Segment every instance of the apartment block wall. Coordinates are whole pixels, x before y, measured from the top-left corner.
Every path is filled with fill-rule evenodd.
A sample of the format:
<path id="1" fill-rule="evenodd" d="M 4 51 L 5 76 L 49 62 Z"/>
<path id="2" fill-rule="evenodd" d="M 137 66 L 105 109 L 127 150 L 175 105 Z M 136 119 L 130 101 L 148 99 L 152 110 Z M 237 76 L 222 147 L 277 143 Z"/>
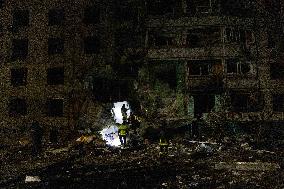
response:
<path id="1" fill-rule="evenodd" d="M 74 117 L 74 96 L 79 101 L 84 96 L 83 87 L 83 81 L 85 77 L 94 65 L 106 64 L 112 60 L 111 40 L 111 28 L 108 22 L 109 17 L 107 15 L 109 6 L 107 1 L 102 2 L 85 0 L 83 1 L 74 1 L 52 0 L 45 1 L 33 0 L 13 0 L 9 1 L 5 1 L 0 11 L 0 16 L 2 28 L 0 39 L 1 43 L 1 64 L 0 68 L 1 90 L 0 114 L 1 118 L 1 123 L 3 127 L 27 127 L 32 121 L 37 120 L 46 127 L 70 128 L 74 126 L 73 115 Z M 28 39 L 28 53 L 26 58 L 13 60 L 12 56 L 13 46 L 13 39 Z M 10 99 L 14 97 L 26 99 L 27 111 L 25 115 L 10 115 L 9 110 Z M 64 82 L 54 85 L 48 84 L 47 80 L 48 68 L 64 67 Z M 12 86 L 11 81 L 11 69 L 16 69 L 19 68 L 27 68 L 27 73 L 26 84 L 22 86 Z M 63 114 L 58 116 L 54 115 L 51 116 L 47 114 L 47 107 L 46 103 L 48 99 L 63 99 Z M 14 27 L 13 16 L 16 10 L 28 10 L 29 21 L 27 26 Z M 49 10 L 63 10 L 63 22 L 55 25 L 49 25 Z M 58 53 L 49 53 L 49 38 L 61 39 L 64 43 L 62 52 Z M 88 37 L 96 37 L 99 47 L 97 52 L 86 53 L 86 47 L 85 39 Z M 99 12 L 98 20 L 92 24 L 85 20 L 86 9 L 90 7 L 95 7 Z M 90 48 L 93 48 L 93 43 Z"/>

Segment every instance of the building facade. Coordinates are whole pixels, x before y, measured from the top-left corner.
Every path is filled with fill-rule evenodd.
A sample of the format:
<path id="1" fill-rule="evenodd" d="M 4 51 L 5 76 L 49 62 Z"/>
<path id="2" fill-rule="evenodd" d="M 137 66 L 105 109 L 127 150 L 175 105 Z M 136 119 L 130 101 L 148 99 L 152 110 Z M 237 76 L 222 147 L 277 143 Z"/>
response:
<path id="1" fill-rule="evenodd" d="M 0 68 L 1 78 L 1 95 L 0 110 L 2 127 L 22 127 L 29 124 L 36 119 L 47 127 L 73 128 L 87 93 L 85 89 L 92 88 L 97 97 L 106 96 L 110 101 L 114 98 L 107 93 L 121 94 L 120 90 L 113 92 L 113 83 L 107 80 L 108 74 L 115 77 L 109 80 L 123 79 L 122 88 L 130 84 L 134 89 L 128 93 L 139 100 L 146 99 L 140 105 L 141 111 L 158 113 L 162 116 L 186 118 L 190 120 L 197 115 L 210 116 L 210 114 L 223 116 L 241 121 L 283 121 L 284 117 L 284 68 L 281 54 L 279 51 L 282 33 L 281 27 L 283 18 L 279 20 L 280 27 L 269 30 L 271 24 L 276 27 L 278 23 L 267 11 L 267 5 L 256 1 L 204 0 L 175 0 L 144 1 L 136 0 L 114 1 L 93 1 L 89 0 L 75 1 L 51 0 L 44 1 L 32 0 L 2 0 L 0 4 L 1 31 L 1 64 Z M 104 75 L 105 78 L 96 78 L 98 74 Z"/>
<path id="2" fill-rule="evenodd" d="M 37 120 L 45 127 L 72 128 L 82 99 L 84 99 L 84 85 L 85 78 L 93 67 L 102 67 L 112 60 L 112 36 L 109 36 L 111 28 L 108 23 L 109 18 L 107 13 L 110 8 L 107 1 L 100 2 L 87 0 L 79 1 L 72 1 L 50 0 L 46 1 L 28 0 L 10 0 L 8 1 L 1 1 L 0 16 L 1 20 L 1 65 L 0 69 L 1 77 L 1 128 L 5 127 L 10 128 L 14 127 L 21 128 L 28 126 L 32 121 Z"/>

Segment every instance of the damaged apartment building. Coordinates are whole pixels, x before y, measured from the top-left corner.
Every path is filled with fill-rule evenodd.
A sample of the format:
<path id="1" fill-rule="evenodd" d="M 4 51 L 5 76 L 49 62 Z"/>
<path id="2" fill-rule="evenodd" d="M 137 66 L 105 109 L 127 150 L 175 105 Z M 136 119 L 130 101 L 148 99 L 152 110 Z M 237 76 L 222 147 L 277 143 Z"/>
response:
<path id="1" fill-rule="evenodd" d="M 0 0 L 0 11 L 1 25 L 0 29 L 1 51 L 1 101 L 0 106 L 1 126 L 25 126 L 38 119 L 46 127 L 74 128 L 86 97 L 91 94 L 85 89 L 92 89 L 94 98 L 105 102 L 117 100 L 129 100 L 142 114 L 191 119 L 199 114 L 205 117 L 213 113 L 227 116 L 240 121 L 262 120 L 283 121 L 284 108 L 283 63 L 278 52 L 281 33 L 274 29 L 269 30 L 271 22 L 266 15 L 274 11 L 267 11 L 266 1 L 218 0 L 124 0 L 118 1 L 82 0 L 74 1 L 52 0 L 39 1 L 33 0 Z"/>
<path id="2" fill-rule="evenodd" d="M 42 1 L 32 0 L 0 0 L 0 7 L 1 29 L 0 33 L 1 47 L 1 65 L 0 69 L 1 77 L 1 101 L 0 105 L 1 123 L 1 128 L 15 128 L 27 129 L 31 122 L 36 120 L 47 129 L 53 127 L 68 129 L 74 127 L 82 102 L 86 97 L 84 79 L 93 68 L 103 66 L 112 61 L 111 43 L 112 39 L 109 25 L 107 13 L 109 8 L 107 0 L 102 2 L 85 0 L 75 1 L 46 0 Z"/>
<path id="3" fill-rule="evenodd" d="M 283 121 L 284 102 L 283 61 L 278 50 L 280 38 L 283 32 L 276 29 L 276 21 L 272 23 L 274 16 L 268 14 L 279 11 L 279 5 L 268 6 L 262 1 L 199 0 L 161 1 L 148 1 L 147 6 L 146 33 L 147 67 L 155 69 L 155 65 L 160 67 L 158 75 L 176 91 L 176 95 L 171 96 L 180 104 L 175 110 L 181 116 L 195 117 L 200 114 L 205 118 L 214 114 L 216 119 L 220 117 L 241 121 Z M 160 71 L 169 66 L 168 72 Z M 149 75 L 157 73 L 151 70 Z"/>

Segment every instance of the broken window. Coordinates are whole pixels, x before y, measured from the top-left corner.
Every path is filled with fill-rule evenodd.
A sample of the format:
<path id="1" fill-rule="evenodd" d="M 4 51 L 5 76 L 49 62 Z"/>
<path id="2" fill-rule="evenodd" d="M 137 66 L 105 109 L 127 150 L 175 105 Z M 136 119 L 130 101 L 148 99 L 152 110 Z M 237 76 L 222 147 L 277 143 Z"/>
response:
<path id="1" fill-rule="evenodd" d="M 49 55 L 58 54 L 62 54 L 64 50 L 64 40 L 60 38 L 49 38 L 48 41 L 48 53 Z"/>
<path id="2" fill-rule="evenodd" d="M 22 27 L 28 26 L 29 24 L 29 11 L 27 10 L 15 10 L 13 14 L 13 27 L 17 28 Z"/>
<path id="3" fill-rule="evenodd" d="M 226 66 L 227 75 L 228 74 L 244 74 L 244 75 L 248 74 L 252 72 L 252 64 L 249 62 L 242 62 L 238 59 L 231 58 L 233 59 L 227 59 L 225 60 Z"/>
<path id="4" fill-rule="evenodd" d="M 270 66 L 270 73 L 271 79 L 283 79 L 284 77 L 284 66 L 283 62 L 274 62 L 276 63 L 271 63 Z"/>
<path id="5" fill-rule="evenodd" d="M 240 112 L 252 112 L 261 111 L 263 108 L 263 96 L 260 94 L 256 92 L 252 93 L 244 93 L 238 92 L 234 92 L 232 93 L 231 94 L 231 102 L 233 110 L 233 111 Z"/>
<path id="6" fill-rule="evenodd" d="M 47 102 L 47 115 L 50 117 L 62 117 L 63 115 L 63 99 L 48 99 Z"/>
<path id="7" fill-rule="evenodd" d="M 62 67 L 56 67 L 54 68 L 49 68 L 47 71 L 47 81 L 48 85 L 57 85 L 64 84 L 64 68 Z"/>
<path id="8" fill-rule="evenodd" d="M 27 57 L 28 53 L 28 40 L 26 39 L 13 39 L 12 44 L 12 60 L 21 59 L 25 59 Z"/>
<path id="9" fill-rule="evenodd" d="M 62 24 L 64 20 L 64 10 L 62 9 L 51 9 L 50 11 L 49 9 L 48 16 L 48 23 L 50 26 L 57 25 L 62 25 Z"/>
<path id="10" fill-rule="evenodd" d="M 99 53 L 100 47 L 100 45 L 99 38 L 95 37 L 88 37 L 84 39 L 84 49 L 86 54 L 94 54 Z"/>
<path id="11" fill-rule="evenodd" d="M 238 42 L 240 37 L 239 30 L 234 28 L 226 28 L 225 31 L 225 41 L 229 43 L 234 42 Z"/>
<path id="12" fill-rule="evenodd" d="M 189 75 L 197 75 L 195 76 L 209 75 L 213 74 L 213 66 L 220 63 L 220 60 L 190 60 L 192 61 L 188 61 L 188 67 Z"/>
<path id="13" fill-rule="evenodd" d="M 279 94 L 277 95 L 273 95 L 273 111 L 278 112 L 284 112 L 284 96 L 283 94 Z"/>
<path id="14" fill-rule="evenodd" d="M 148 14 L 151 15 L 155 16 L 159 15 L 172 14 L 174 13 L 175 4 L 175 0 L 148 0 L 147 2 L 147 6 Z"/>
<path id="15" fill-rule="evenodd" d="M 160 47 L 173 46 L 175 43 L 175 37 L 171 34 L 164 33 L 162 32 L 152 31 L 150 32 L 149 33 L 149 45 L 152 46 Z"/>
<path id="16" fill-rule="evenodd" d="M 12 116 L 26 115 L 27 113 L 27 107 L 26 100 L 21 98 L 12 98 L 11 100 L 10 98 L 9 107 L 9 115 Z"/>
<path id="17" fill-rule="evenodd" d="M 16 87 L 17 86 L 21 86 L 26 85 L 27 75 L 27 68 L 18 68 L 16 69 L 11 69 L 11 85 Z"/>
<path id="18" fill-rule="evenodd" d="M 87 7 L 84 12 L 84 17 L 83 22 L 86 24 L 95 24 L 99 22 L 100 18 L 100 12 L 98 7 Z"/>
<path id="19" fill-rule="evenodd" d="M 221 32 L 220 28 L 216 27 L 212 27 L 208 28 L 200 28 L 192 29 L 188 31 L 187 40 L 187 46 L 190 48 L 197 48 L 211 46 L 217 45 L 221 43 Z"/>

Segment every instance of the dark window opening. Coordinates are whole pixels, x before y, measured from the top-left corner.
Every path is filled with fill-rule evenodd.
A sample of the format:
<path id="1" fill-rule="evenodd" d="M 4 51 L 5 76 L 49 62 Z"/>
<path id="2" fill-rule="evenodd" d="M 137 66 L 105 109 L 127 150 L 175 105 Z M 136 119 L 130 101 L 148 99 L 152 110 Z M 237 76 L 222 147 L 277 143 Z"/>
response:
<path id="1" fill-rule="evenodd" d="M 188 69 L 189 75 L 201 76 L 205 75 L 204 76 L 213 74 L 214 70 L 213 67 L 220 64 L 220 60 L 192 60 L 188 62 Z"/>
<path id="2" fill-rule="evenodd" d="M 245 33 L 246 44 L 253 44 L 255 41 L 254 35 L 253 31 L 249 30 L 246 30 Z"/>
<path id="3" fill-rule="evenodd" d="M 17 98 L 12 98 L 14 99 L 10 99 L 9 106 L 9 115 L 12 116 L 26 115 L 27 113 L 27 106 L 26 101 L 25 99 Z"/>
<path id="4" fill-rule="evenodd" d="M 173 14 L 174 12 L 175 4 L 175 0 L 148 0 L 147 2 L 147 6 L 148 14 L 154 16 L 169 14 Z"/>
<path id="5" fill-rule="evenodd" d="M 276 40 L 274 35 L 273 35 L 269 32 L 267 35 L 267 44 L 268 48 L 275 48 L 276 46 Z"/>
<path id="6" fill-rule="evenodd" d="M 115 17 L 117 20 L 126 21 L 133 21 L 137 20 L 138 16 L 138 10 L 136 6 L 132 4 L 123 5 L 117 4 L 115 8 L 116 12 Z"/>
<path id="7" fill-rule="evenodd" d="M 12 42 L 12 50 L 13 48 L 12 55 L 12 60 L 20 59 L 24 59 L 27 58 L 28 52 L 28 40 L 26 39 L 14 39 Z"/>
<path id="8" fill-rule="evenodd" d="M 159 82 L 162 83 L 166 84 L 170 87 L 168 88 L 175 90 L 177 86 L 177 72 L 176 68 L 177 62 L 173 61 L 159 61 L 155 60 L 157 61 L 152 61 L 148 64 L 152 65 L 150 69 L 151 77 L 153 77 L 154 84 Z"/>
<path id="9" fill-rule="evenodd" d="M 47 81 L 48 85 L 57 85 L 64 84 L 64 68 L 62 67 L 57 67 L 55 68 L 49 68 L 47 71 Z"/>
<path id="10" fill-rule="evenodd" d="M 217 45 L 221 43 L 221 35 L 220 28 L 200 28 L 198 29 L 192 29 L 188 31 L 187 40 L 187 46 L 190 48 L 195 48 L 204 47 L 213 46 Z"/>
<path id="11" fill-rule="evenodd" d="M 237 59 L 227 59 L 226 62 L 227 74 L 237 74 L 238 72 L 238 68 L 239 60 Z"/>
<path id="12" fill-rule="evenodd" d="M 155 33 L 150 32 L 149 35 L 149 45 L 152 46 L 160 47 L 173 46 L 175 43 L 175 37 L 171 36 L 163 35 L 164 34 L 159 34 L 155 32 Z"/>
<path id="13" fill-rule="evenodd" d="M 230 28 L 226 28 L 225 30 L 226 42 L 238 42 L 240 39 L 240 34 L 238 29 Z"/>
<path id="14" fill-rule="evenodd" d="M 64 10 L 62 9 L 51 9 L 50 11 L 49 9 L 48 16 L 48 23 L 50 26 L 57 25 L 62 25 L 62 24 L 64 20 Z"/>
<path id="15" fill-rule="evenodd" d="M 240 112 L 254 112 L 261 111 L 263 108 L 263 96 L 258 93 L 246 94 L 248 93 L 232 93 L 231 96 L 231 102 L 233 110 L 233 111 Z"/>
<path id="16" fill-rule="evenodd" d="M 187 0 L 186 3 L 186 7 L 187 5 L 186 11 L 189 16 L 193 16 L 197 14 L 198 13 L 211 13 L 212 11 L 212 4 L 211 0 Z"/>
<path id="17" fill-rule="evenodd" d="M 204 113 L 208 113 L 214 108 L 215 104 L 215 97 L 214 95 L 198 94 L 199 95 L 194 95 L 194 112 L 195 116 Z"/>
<path id="18" fill-rule="evenodd" d="M 273 95 L 273 111 L 278 112 L 284 112 L 284 95 L 282 94 L 278 94 L 280 95 Z"/>
<path id="19" fill-rule="evenodd" d="M 241 63 L 240 66 L 240 73 L 243 74 L 249 74 L 251 70 L 250 65 L 247 63 Z"/>
<path id="20" fill-rule="evenodd" d="M 3 8 L 4 6 L 5 0 L 0 0 L 0 8 Z"/>
<path id="21" fill-rule="evenodd" d="M 284 64 L 281 62 L 277 62 L 279 63 L 274 63 L 270 64 L 270 73 L 271 79 L 283 79 L 284 77 Z"/>
<path id="22" fill-rule="evenodd" d="M 48 53 L 49 55 L 58 54 L 62 54 L 64 51 L 64 40 L 59 38 L 49 38 L 48 41 Z"/>
<path id="23" fill-rule="evenodd" d="M 122 30 L 124 31 L 118 31 L 115 35 L 115 41 L 116 45 L 122 48 L 140 47 L 142 46 L 142 40 L 139 33 L 135 33 L 132 31 L 126 30 Z"/>
<path id="24" fill-rule="evenodd" d="M 48 99 L 47 102 L 47 115 L 50 117 L 62 117 L 63 115 L 63 99 Z"/>
<path id="25" fill-rule="evenodd" d="M 232 16 L 245 17 L 249 17 L 253 15 L 254 10 L 250 7 L 249 6 L 247 2 L 243 0 L 221 0 L 220 5 L 221 13 L 225 15 Z"/>
<path id="26" fill-rule="evenodd" d="M 84 49 L 86 54 L 92 54 L 99 53 L 100 47 L 100 43 L 98 38 L 96 37 L 88 37 L 84 39 Z"/>
<path id="27" fill-rule="evenodd" d="M 100 18 L 100 13 L 99 8 L 95 7 L 89 7 L 85 9 L 84 13 L 84 17 L 83 22 L 86 24 L 95 24 L 99 22 Z"/>
<path id="28" fill-rule="evenodd" d="M 15 10 L 13 14 L 13 27 L 19 28 L 17 27 L 24 27 L 29 25 L 29 11 L 27 10 Z"/>
<path id="29" fill-rule="evenodd" d="M 11 69 L 11 85 L 16 87 L 17 86 L 22 86 L 26 85 L 27 81 L 27 68 L 19 68 L 17 69 Z"/>
<path id="30" fill-rule="evenodd" d="M 226 59 L 225 62 L 226 64 L 226 68 L 227 74 L 241 74 L 246 75 L 251 73 L 252 72 L 251 63 L 249 62 L 240 62 L 240 60 L 238 59 Z"/>

